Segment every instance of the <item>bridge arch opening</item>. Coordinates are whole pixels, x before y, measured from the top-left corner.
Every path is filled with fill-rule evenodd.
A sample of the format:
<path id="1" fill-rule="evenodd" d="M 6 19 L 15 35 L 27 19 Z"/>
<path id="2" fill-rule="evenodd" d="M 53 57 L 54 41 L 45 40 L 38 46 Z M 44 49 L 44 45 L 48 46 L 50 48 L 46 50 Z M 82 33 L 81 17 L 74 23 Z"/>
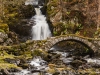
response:
<path id="1" fill-rule="evenodd" d="M 79 55 L 84 56 L 89 55 L 90 57 L 94 56 L 94 52 L 91 48 L 90 46 L 83 42 L 78 40 L 72 39 L 67 39 L 69 40 L 64 40 L 56 42 L 55 44 L 51 46 L 50 50 L 53 50 L 51 51 L 56 50 L 65 52 L 69 52 L 73 54 L 73 55 L 77 55 L 81 56 Z"/>

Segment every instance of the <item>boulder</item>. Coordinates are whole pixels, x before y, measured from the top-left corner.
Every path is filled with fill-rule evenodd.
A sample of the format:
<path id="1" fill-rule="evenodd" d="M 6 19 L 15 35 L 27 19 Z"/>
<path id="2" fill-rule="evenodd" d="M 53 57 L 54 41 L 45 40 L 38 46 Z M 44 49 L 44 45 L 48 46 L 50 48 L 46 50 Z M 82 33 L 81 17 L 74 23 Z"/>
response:
<path id="1" fill-rule="evenodd" d="M 7 69 L 1 69 L 1 71 L 2 75 L 10 75 L 10 74 Z"/>
<path id="2" fill-rule="evenodd" d="M 2 32 L 0 32 L 0 44 L 4 42 L 6 42 L 4 41 L 8 38 L 7 34 L 6 34 Z"/>

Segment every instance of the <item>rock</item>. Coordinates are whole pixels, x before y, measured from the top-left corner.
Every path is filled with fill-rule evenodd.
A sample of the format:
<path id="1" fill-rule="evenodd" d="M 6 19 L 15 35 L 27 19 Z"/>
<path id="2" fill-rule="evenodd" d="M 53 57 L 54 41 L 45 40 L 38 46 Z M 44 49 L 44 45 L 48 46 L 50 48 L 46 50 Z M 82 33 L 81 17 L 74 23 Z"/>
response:
<path id="1" fill-rule="evenodd" d="M 16 59 L 5 58 L 4 61 L 5 61 L 12 64 L 19 65 L 20 64 L 20 60 Z"/>
<path id="2" fill-rule="evenodd" d="M 0 32 L 0 43 L 6 42 L 4 41 L 8 38 L 7 34 L 6 34 L 2 32 Z"/>
<path id="3" fill-rule="evenodd" d="M 56 15 L 52 18 L 51 19 L 52 22 L 60 22 L 62 18 L 62 12 L 60 10 L 57 14 L 56 12 Z"/>
<path id="4" fill-rule="evenodd" d="M 19 43 L 19 39 L 17 34 L 15 32 L 11 32 L 11 30 L 8 34 L 8 38 L 10 38 L 10 39 L 6 41 L 14 44 L 18 44 Z"/>
<path id="5" fill-rule="evenodd" d="M 13 45 L 13 41 L 9 38 L 4 42 L 3 46 Z"/>
<path id="6" fill-rule="evenodd" d="M 8 38 L 7 34 L 6 34 L 2 32 L 0 32 L 0 38 L 4 39 L 2 38 Z"/>
<path id="7" fill-rule="evenodd" d="M 62 60 L 64 64 L 70 64 L 73 60 L 73 58 L 64 58 L 60 59 Z"/>
<path id="8" fill-rule="evenodd" d="M 0 38 L 0 43 L 3 43 L 4 41 L 4 40 Z"/>
<path id="9" fill-rule="evenodd" d="M 7 46 L 8 45 L 12 45 L 13 43 L 12 39 L 7 37 L 9 36 L 5 33 L 1 32 L 0 33 L 0 45 Z"/>
<path id="10" fill-rule="evenodd" d="M 8 70 L 11 74 L 11 72 L 19 72 L 23 69 L 15 68 L 11 68 Z"/>
<path id="11" fill-rule="evenodd" d="M 1 69 L 1 71 L 2 75 L 10 75 L 10 74 L 7 69 Z"/>
<path id="12" fill-rule="evenodd" d="M 30 24 L 30 20 L 29 19 L 22 19 L 19 24 L 11 28 L 11 29 L 13 32 L 10 32 L 10 34 L 9 34 L 12 38 L 15 38 L 15 39 L 12 39 L 16 41 L 16 38 L 18 38 L 19 37 L 19 39 L 17 39 L 18 41 L 20 41 L 20 42 L 25 42 L 27 40 L 31 39 L 31 29 L 34 24 L 34 21 L 32 21 L 32 23 Z M 12 36 L 12 34 L 14 35 Z M 18 36 L 16 37 L 16 35 Z M 25 10 L 26 11 L 26 10 Z M 18 35 L 17 34 L 18 34 Z"/>
<path id="13" fill-rule="evenodd" d="M 29 68 L 29 64 L 25 63 L 23 64 L 19 64 L 18 66 L 22 67 L 24 69 L 28 69 Z"/>
<path id="14" fill-rule="evenodd" d="M 54 68 L 50 69 L 50 67 L 47 71 L 47 73 L 54 74 L 56 71 Z"/>
<path id="15" fill-rule="evenodd" d="M 52 75 L 59 75 L 60 73 L 61 72 L 56 72 Z"/>
<path id="16" fill-rule="evenodd" d="M 56 68 L 59 72 L 62 71 L 66 70 L 64 69 L 66 68 Z"/>
<path id="17" fill-rule="evenodd" d="M 48 64 L 49 68 L 51 68 L 51 69 L 57 66 L 54 64 Z"/>
<path id="18" fill-rule="evenodd" d="M 83 64 L 84 64 L 84 62 L 80 60 L 75 60 L 70 63 L 74 68 L 77 68 Z"/>
<path id="19" fill-rule="evenodd" d="M 20 61 L 18 65 L 18 66 L 22 67 L 24 69 L 30 68 L 30 65 L 28 64 L 26 59 L 24 58 L 25 59 L 22 58 L 18 60 Z"/>

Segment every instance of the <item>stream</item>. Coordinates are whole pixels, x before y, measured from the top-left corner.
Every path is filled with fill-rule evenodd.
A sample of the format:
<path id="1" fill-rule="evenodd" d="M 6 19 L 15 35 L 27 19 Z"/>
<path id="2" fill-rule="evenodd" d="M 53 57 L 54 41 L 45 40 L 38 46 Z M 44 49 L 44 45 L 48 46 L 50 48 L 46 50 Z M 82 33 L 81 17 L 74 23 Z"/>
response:
<path id="1" fill-rule="evenodd" d="M 48 53 L 48 60 L 46 60 L 40 56 L 38 56 L 34 57 L 31 61 L 28 62 L 29 66 L 29 68 L 25 69 L 22 70 L 22 71 L 14 73 L 13 71 L 11 74 L 12 75 L 100 75 L 100 58 L 94 57 L 90 57 L 89 55 L 83 56 L 85 57 L 81 56 L 76 56 L 78 55 L 74 56 L 70 53 L 72 52 L 65 52 L 65 50 L 50 50 Z"/>

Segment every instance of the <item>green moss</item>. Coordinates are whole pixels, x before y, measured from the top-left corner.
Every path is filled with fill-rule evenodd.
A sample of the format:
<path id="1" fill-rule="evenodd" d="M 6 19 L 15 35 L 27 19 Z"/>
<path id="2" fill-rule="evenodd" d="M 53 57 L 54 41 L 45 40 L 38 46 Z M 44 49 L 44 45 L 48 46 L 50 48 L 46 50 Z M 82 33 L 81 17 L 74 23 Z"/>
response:
<path id="1" fill-rule="evenodd" d="M 21 69 L 21 68 L 13 64 L 7 63 L 0 63 L 0 69 L 8 69 L 12 68 Z"/>
<path id="2" fill-rule="evenodd" d="M 32 54 L 33 58 L 35 56 L 42 56 L 42 54 L 40 50 L 34 50 Z"/>
<path id="3" fill-rule="evenodd" d="M 34 50 L 32 53 L 33 58 L 35 56 L 40 56 L 45 58 L 48 54 L 46 51 L 39 49 L 38 50 Z"/>
<path id="4" fill-rule="evenodd" d="M 9 30 L 9 29 L 8 25 L 4 23 L 0 23 L 0 32 L 8 32 Z"/>
<path id="5" fill-rule="evenodd" d="M 5 33 L 5 31 L 1 29 L 0 28 L 0 32 Z"/>
<path id="6" fill-rule="evenodd" d="M 5 62 L 3 61 L 5 58 L 9 58 L 13 59 L 14 57 L 14 55 L 10 55 L 5 52 L 7 51 L 0 51 L 0 62 Z"/>
<path id="7" fill-rule="evenodd" d="M 8 69 L 13 68 L 22 69 L 17 66 L 13 64 L 7 63 L 4 59 L 8 58 L 13 59 L 15 58 L 15 56 L 10 54 L 7 54 L 6 51 L 0 51 L 0 69 Z"/>
<path id="8" fill-rule="evenodd" d="M 56 8 L 58 5 L 58 0 L 52 0 L 47 6 L 47 12 L 49 16 L 54 16 L 56 14 L 58 9 Z"/>

